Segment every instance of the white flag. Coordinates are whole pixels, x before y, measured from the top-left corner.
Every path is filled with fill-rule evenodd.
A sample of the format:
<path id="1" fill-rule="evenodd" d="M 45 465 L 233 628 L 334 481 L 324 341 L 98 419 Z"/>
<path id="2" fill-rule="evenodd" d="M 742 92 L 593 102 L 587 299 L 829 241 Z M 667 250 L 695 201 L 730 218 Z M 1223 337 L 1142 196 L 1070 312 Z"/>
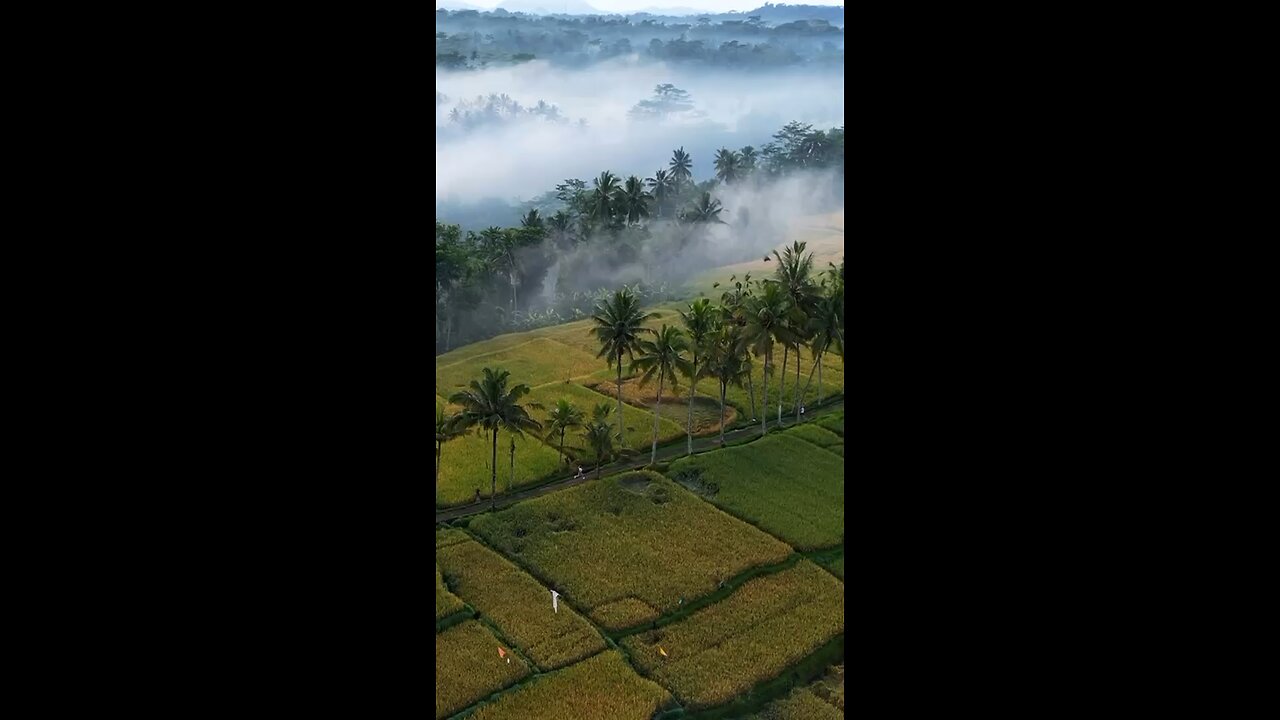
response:
<path id="1" fill-rule="evenodd" d="M 551 593 L 553 602 L 553 611 L 558 614 L 558 599 L 559 593 L 551 589 Z"/>

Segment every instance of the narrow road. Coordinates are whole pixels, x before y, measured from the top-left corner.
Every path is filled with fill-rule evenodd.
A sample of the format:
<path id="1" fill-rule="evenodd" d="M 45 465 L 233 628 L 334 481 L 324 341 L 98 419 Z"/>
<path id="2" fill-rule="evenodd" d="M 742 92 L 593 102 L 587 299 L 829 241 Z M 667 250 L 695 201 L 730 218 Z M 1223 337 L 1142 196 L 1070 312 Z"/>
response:
<path id="1" fill-rule="evenodd" d="M 566 477 L 537 487 L 498 496 L 497 508 L 506 507 L 518 502 L 568 488 L 595 479 L 595 473 L 590 471 L 585 478 Z M 446 522 L 459 518 L 484 512 L 490 508 L 490 501 L 485 499 L 480 502 L 446 509 L 436 512 L 436 523 Z M 638 458 L 604 465 L 601 469 L 601 477 L 618 472 L 645 467 L 649 464 L 650 449 L 644 447 Z M 687 446 L 686 435 L 659 447 L 657 451 L 657 463 L 685 456 Z M 804 421 L 844 409 L 844 397 L 805 412 Z M 693 440 L 694 455 L 719 448 L 719 433 Z M 759 424 L 757 423 L 724 433 L 727 442 L 759 434 Z M 784 417 L 781 428 L 794 426 L 794 418 Z M 770 431 L 777 427 L 776 420 L 771 420 Z"/>

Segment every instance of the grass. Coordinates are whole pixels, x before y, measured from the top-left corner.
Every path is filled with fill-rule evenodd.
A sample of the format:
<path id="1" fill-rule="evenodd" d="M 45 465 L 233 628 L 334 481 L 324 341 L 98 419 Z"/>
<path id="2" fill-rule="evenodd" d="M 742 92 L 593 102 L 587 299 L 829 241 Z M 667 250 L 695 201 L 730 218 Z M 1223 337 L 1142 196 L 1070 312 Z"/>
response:
<path id="1" fill-rule="evenodd" d="M 842 580 L 844 579 L 844 557 L 842 553 L 839 557 L 824 563 L 824 566 L 830 570 L 838 577 Z"/>
<path id="2" fill-rule="evenodd" d="M 808 686 L 797 688 L 786 697 L 772 703 L 761 712 L 745 720 L 842 720 L 844 716 L 844 669 L 842 665 L 831 669 L 824 678 Z"/>
<path id="3" fill-rule="evenodd" d="M 444 584 L 439 564 L 437 562 L 435 571 L 436 591 L 435 620 L 439 621 L 463 608 L 463 602 L 447 588 Z"/>
<path id="4" fill-rule="evenodd" d="M 547 338 L 536 337 L 495 352 L 474 355 L 462 360 L 453 360 L 446 355 L 436 359 L 436 393 L 446 398 L 458 391 L 466 389 L 470 381 L 480 378 L 484 367 L 505 369 L 510 372 L 508 386 L 524 383 L 531 386 L 585 375 L 604 367 L 604 361 L 595 358 L 594 354 Z"/>
<path id="5" fill-rule="evenodd" d="M 604 639 L 590 624 L 564 602 L 559 603 L 558 611 L 553 611 L 550 592 L 530 576 L 491 550 L 473 541 L 452 544 L 437 551 L 437 564 L 449 578 L 449 584 L 469 604 L 498 627 L 502 634 L 518 648 L 543 671 L 563 667 L 605 649 Z"/>
<path id="6" fill-rule="evenodd" d="M 562 594 L 598 624 L 609 630 L 628 628 L 609 605 L 631 597 L 663 614 L 673 611 L 682 603 L 712 592 L 722 582 L 749 568 L 781 562 L 791 554 L 791 548 L 753 527 L 719 511 L 655 472 L 634 471 L 612 476 L 516 504 L 510 508 L 474 518 L 468 528 L 501 553 L 519 563 L 545 583 L 558 586 Z"/>
<path id="7" fill-rule="evenodd" d="M 536 678 L 517 689 L 481 706 L 469 716 L 468 720 L 648 720 L 660 709 L 672 704 L 672 695 L 659 685 L 636 674 L 617 650 L 610 650 L 565 669 Z"/>
<path id="8" fill-rule="evenodd" d="M 511 685 L 529 675 L 529 669 L 522 659 L 503 646 L 511 663 L 498 655 L 499 642 L 487 628 L 475 621 L 470 620 L 436 635 L 435 716 L 438 720 L 452 715 L 499 690 Z"/>
<path id="9" fill-rule="evenodd" d="M 472 431 L 445 443 L 442 450 L 440 466 L 438 505 L 446 507 L 474 502 L 476 488 L 480 489 L 482 498 L 489 498 L 491 491 L 491 471 L 492 437 L 478 436 Z M 527 436 L 516 440 L 515 489 L 534 483 L 559 470 L 558 453 L 535 439 Z M 510 456 L 510 434 L 499 431 L 497 457 L 498 474 L 497 487 L 499 493 L 505 492 L 511 475 Z"/>
<path id="10" fill-rule="evenodd" d="M 714 451 L 673 461 L 667 474 L 698 490 L 710 502 L 784 540 L 803 551 L 839 544 L 844 534 L 844 459 L 795 437 L 790 430 L 770 435 L 748 444 Z"/>
<path id="11" fill-rule="evenodd" d="M 530 414 L 540 422 L 545 422 L 547 413 L 561 397 L 570 400 L 589 420 L 595 404 L 607 402 L 613 410 L 609 421 L 616 426 L 616 397 L 608 397 L 574 383 L 555 382 L 534 387 L 528 397 L 533 401 L 540 403 L 549 410 L 534 411 Z M 653 437 L 653 413 L 623 403 L 624 435 L 628 448 L 648 451 Z M 684 426 L 659 416 L 658 443 L 685 435 Z M 583 445 L 580 429 L 574 429 L 566 432 L 565 441 L 566 447 Z M 580 450 L 570 456 L 582 455 L 584 460 L 594 460 L 589 451 Z"/>
<path id="12" fill-rule="evenodd" d="M 844 436 L 844 412 L 840 411 L 823 417 L 818 420 L 816 424 L 842 437 Z"/>
<path id="13" fill-rule="evenodd" d="M 790 569 L 750 580 L 725 600 L 701 610 L 681 622 L 625 638 L 620 644 L 630 652 L 633 663 L 641 672 L 668 688 L 688 709 L 716 707 L 748 692 L 757 684 L 777 677 L 844 631 L 844 585 L 806 559 Z"/>
<path id="14" fill-rule="evenodd" d="M 831 431 L 814 423 L 800 425 L 785 431 L 786 435 L 802 439 L 822 448 L 829 448 L 843 443 L 843 438 Z"/>
<path id="15" fill-rule="evenodd" d="M 706 390 L 719 391 L 715 379 L 700 379 L 698 393 L 694 395 L 693 410 L 694 436 L 718 433 L 720 418 L 720 409 L 718 397 L 713 399 L 705 394 Z M 668 419 L 683 429 L 688 423 L 689 402 L 687 381 L 683 377 L 680 387 L 673 390 L 668 383 L 664 383 L 662 401 L 659 411 L 660 417 Z M 657 391 L 656 379 L 643 388 L 639 385 L 637 377 L 622 382 L 623 402 L 643 408 L 645 412 L 652 413 Z M 613 393 L 616 400 L 617 383 L 615 377 L 593 385 L 586 383 L 588 387 L 601 394 Z M 734 421 L 737 412 L 726 400 L 725 416 L 726 424 L 731 425 Z M 652 421 L 650 414 L 650 429 Z"/>

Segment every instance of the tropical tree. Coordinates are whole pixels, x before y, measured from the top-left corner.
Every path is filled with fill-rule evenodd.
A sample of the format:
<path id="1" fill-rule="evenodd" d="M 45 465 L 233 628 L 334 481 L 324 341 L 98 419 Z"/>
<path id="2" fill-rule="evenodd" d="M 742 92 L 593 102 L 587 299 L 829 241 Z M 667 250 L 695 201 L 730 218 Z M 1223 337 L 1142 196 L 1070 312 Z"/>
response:
<path id="1" fill-rule="evenodd" d="M 627 288 L 615 292 L 612 298 L 599 304 L 591 319 L 596 325 L 591 329 L 602 347 L 597 357 L 605 358 L 609 365 L 617 368 L 617 407 L 618 435 L 624 438 L 622 426 L 623 418 L 621 393 L 623 356 L 633 361 L 642 336 L 653 332 L 642 324 L 654 315 L 642 312 L 637 298 Z"/>
<path id="2" fill-rule="evenodd" d="M 658 169 L 653 177 L 645 181 L 648 186 L 655 201 L 658 217 L 664 217 L 668 199 L 676 192 L 676 180 L 663 169 Z"/>
<path id="3" fill-rule="evenodd" d="M 591 200 L 589 208 L 589 213 L 593 220 L 608 222 L 611 217 L 613 200 L 618 191 L 618 178 L 608 171 L 603 171 L 598 178 L 593 179 L 594 189 L 591 194 Z"/>
<path id="4" fill-rule="evenodd" d="M 491 483 L 491 507 L 496 508 L 496 449 L 499 430 L 506 430 L 514 436 L 541 429 L 541 424 L 532 419 L 518 400 L 529 392 L 529 386 L 522 384 L 507 388 L 509 371 L 485 367 L 480 381 L 472 380 L 469 384 L 470 389 L 453 394 L 449 399 L 450 403 L 461 405 L 462 409 L 456 416 L 457 427 L 460 431 L 474 428 L 483 435 L 492 434 Z"/>
<path id="5" fill-rule="evenodd" d="M 717 200 L 712 199 L 709 192 L 703 192 L 699 198 L 684 212 L 683 217 L 686 221 L 693 223 L 713 223 L 726 224 L 719 216 L 723 209 L 721 203 Z"/>
<path id="6" fill-rule="evenodd" d="M 788 353 L 793 346 L 796 351 L 795 406 L 794 411 L 798 419 L 800 404 L 800 363 L 799 358 L 800 344 L 805 340 L 807 319 L 818 298 L 812 276 L 813 253 L 805 254 L 806 242 L 796 241 L 780 255 L 776 250 L 772 252 L 777 262 L 775 268 L 775 278 L 784 288 L 790 301 L 791 311 L 789 318 L 792 335 L 792 344 L 784 347 L 784 360 L 779 392 L 778 420 L 781 424 L 782 409 Z"/>
<path id="7" fill-rule="evenodd" d="M 614 443 L 621 444 L 623 437 L 620 433 L 615 433 L 612 427 L 608 422 L 593 418 L 593 421 L 584 426 L 582 436 L 585 444 L 593 453 L 596 459 L 596 478 L 600 477 L 601 468 L 606 458 L 612 459 L 618 451 Z"/>
<path id="8" fill-rule="evenodd" d="M 557 401 L 555 406 L 549 413 L 546 426 L 548 430 L 545 440 L 550 441 L 558 432 L 559 438 L 559 452 L 564 462 L 569 462 L 564 453 L 564 437 L 566 430 L 577 427 L 582 427 L 584 420 L 582 412 L 572 405 L 567 399 L 562 398 Z"/>
<path id="9" fill-rule="evenodd" d="M 730 184 L 738 179 L 741 168 L 742 158 L 737 152 L 726 148 L 721 148 L 716 154 L 714 160 L 715 173 L 717 178 L 726 184 Z"/>
<path id="10" fill-rule="evenodd" d="M 617 202 L 618 208 L 625 218 L 626 222 L 638 222 L 643 218 L 647 218 L 649 213 L 648 202 L 653 198 L 644 188 L 643 182 L 637 177 L 633 175 L 627 179 L 624 186 L 617 194 Z"/>
<path id="11" fill-rule="evenodd" d="M 651 464 L 656 463 L 656 448 L 659 424 L 659 413 L 664 382 L 669 377 L 674 389 L 677 384 L 677 372 L 688 375 L 692 373 L 691 366 L 685 353 L 689 346 L 680 329 L 663 324 L 652 340 L 640 340 L 639 347 L 640 355 L 631 362 L 631 369 L 638 369 L 643 372 L 639 383 L 641 387 L 646 386 L 656 373 L 658 380 L 658 387 L 655 401 Z"/>
<path id="12" fill-rule="evenodd" d="M 443 408 L 437 408 L 435 430 L 436 454 L 435 483 L 437 497 L 442 449 L 444 443 L 462 434 L 453 417 L 445 415 Z"/>
<path id="13" fill-rule="evenodd" d="M 791 340 L 787 318 L 791 303 L 781 285 L 775 281 L 766 280 L 762 284 L 761 292 L 753 295 L 746 301 L 744 312 L 746 322 L 743 327 L 742 343 L 755 354 L 764 358 L 764 380 L 762 409 L 767 408 L 767 396 L 774 342 L 781 342 L 785 347 Z M 767 434 L 767 409 L 761 412 L 762 435 Z"/>
<path id="14" fill-rule="evenodd" d="M 541 229 L 543 226 L 543 220 L 540 216 L 538 210 L 536 209 L 530 209 L 528 213 L 521 218 L 521 226 L 528 228 L 534 228 Z"/>
<path id="15" fill-rule="evenodd" d="M 671 169 L 671 173 L 677 184 L 690 181 L 692 176 L 691 169 L 691 157 L 681 147 L 673 152 L 673 156 L 669 163 Z"/>
<path id="16" fill-rule="evenodd" d="M 731 385 L 741 388 L 743 376 L 750 378 L 750 368 L 746 361 L 748 356 L 742 351 L 742 344 L 740 340 L 740 330 L 736 324 L 728 323 L 717 327 L 708 339 L 705 360 L 708 374 L 717 379 L 720 391 L 720 437 L 721 445 L 725 444 L 725 399 L 727 387 Z"/>
<path id="17" fill-rule="evenodd" d="M 815 359 L 814 366 L 818 375 L 818 404 L 822 402 L 822 362 L 824 354 L 833 348 L 838 355 L 844 356 L 844 338 L 842 325 L 843 307 L 843 290 L 831 287 L 825 295 L 819 299 L 808 324 L 810 350 Z M 802 394 L 806 394 L 813 379 L 814 370 L 812 368 Z"/>
<path id="18" fill-rule="evenodd" d="M 690 304 L 688 312 L 680 311 L 680 315 L 689 339 L 690 351 L 690 365 L 691 371 L 687 374 L 690 380 L 687 434 L 687 455 L 692 455 L 692 438 L 693 404 L 697 380 L 700 376 L 699 362 L 708 356 L 710 350 L 708 341 L 717 328 L 718 324 L 719 309 L 712 306 L 708 298 L 701 298 Z"/>
<path id="19" fill-rule="evenodd" d="M 736 280 L 736 274 L 730 277 L 730 282 L 734 282 L 734 289 L 725 291 L 721 297 L 722 323 L 737 328 L 735 337 L 740 341 L 742 337 L 741 329 L 746 325 L 746 300 L 750 297 L 752 284 L 750 273 L 746 273 L 741 280 Z M 755 421 L 757 417 L 753 383 L 753 366 L 751 353 L 747 351 L 744 344 L 740 343 L 735 348 L 742 358 L 746 378 L 751 410 L 751 422 Z"/>
<path id="20" fill-rule="evenodd" d="M 749 174 L 756 168 L 757 153 L 753 146 L 748 145 L 742 148 L 739 152 L 739 171 L 743 174 Z"/>

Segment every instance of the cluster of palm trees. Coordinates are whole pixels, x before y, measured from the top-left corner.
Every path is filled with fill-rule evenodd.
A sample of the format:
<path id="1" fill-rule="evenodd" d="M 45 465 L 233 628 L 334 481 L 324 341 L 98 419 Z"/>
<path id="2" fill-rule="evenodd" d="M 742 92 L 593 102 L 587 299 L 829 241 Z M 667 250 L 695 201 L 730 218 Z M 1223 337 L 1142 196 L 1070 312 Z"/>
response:
<path id="1" fill-rule="evenodd" d="M 773 277 L 754 284 L 749 273 L 722 294 L 719 306 L 702 297 L 680 312 L 680 327 L 663 324 L 657 331 L 644 326 L 655 315 L 644 311 L 635 295 L 626 287 L 598 304 L 591 331 L 601 346 L 598 354 L 616 374 L 617 395 L 616 430 L 609 419 L 612 409 L 607 402 L 595 406 L 590 419 L 563 397 L 549 411 L 545 425 L 531 418 L 527 409 L 544 409 L 539 404 L 519 402 L 530 390 L 524 383 L 508 387 L 508 370 L 484 368 L 482 377 L 448 399 L 463 409 L 450 417 L 438 409 L 436 421 L 436 479 L 437 491 L 442 447 L 449 440 L 471 430 L 492 438 L 491 500 L 496 508 L 496 464 L 499 430 L 511 435 L 511 468 L 514 477 L 515 437 L 545 429 L 544 441 L 555 444 L 566 463 L 565 434 L 576 427 L 595 460 L 597 477 L 605 460 L 614 458 L 625 444 L 622 395 L 624 357 L 628 363 L 628 373 L 639 373 L 640 387 L 657 380 L 650 463 L 655 463 L 662 393 L 667 382 L 675 389 L 681 376 L 689 380 L 686 454 L 692 454 L 693 406 L 698 379 L 709 378 L 718 383 L 720 403 L 720 442 L 724 444 L 726 388 L 748 386 L 753 422 L 757 416 L 752 374 L 754 359 L 763 361 L 764 384 L 759 415 L 762 435 L 767 433 L 769 381 L 773 373 L 775 348 L 781 344 L 784 353 L 778 393 L 777 420 L 781 424 L 789 355 L 795 354 L 794 410 L 796 423 L 800 421 L 801 403 L 817 371 L 819 404 L 822 399 L 822 359 L 827 352 L 844 355 L 844 264 L 833 265 L 820 277 L 813 272 L 813 253 L 805 253 L 806 243 L 796 242 L 781 254 L 774 252 L 777 264 Z M 807 348 L 814 362 L 803 390 L 800 385 L 800 349 Z"/>

